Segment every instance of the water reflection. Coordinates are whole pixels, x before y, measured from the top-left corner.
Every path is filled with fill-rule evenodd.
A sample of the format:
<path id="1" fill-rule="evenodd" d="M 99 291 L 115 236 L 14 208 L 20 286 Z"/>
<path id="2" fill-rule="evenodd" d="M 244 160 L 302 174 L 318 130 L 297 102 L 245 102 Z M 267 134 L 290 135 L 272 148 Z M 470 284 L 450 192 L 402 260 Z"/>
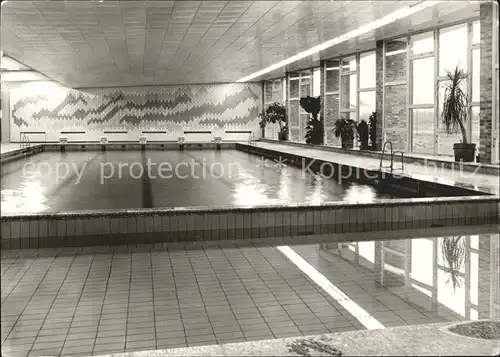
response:
<path id="1" fill-rule="evenodd" d="M 499 234 L 485 235 L 455 236 L 432 238 L 362 242 L 320 244 L 320 250 L 354 264 L 372 273 L 371 275 L 379 286 L 383 287 L 429 316 L 439 317 L 447 321 L 484 319 L 489 318 L 496 319 L 500 318 L 499 282 L 500 278 L 499 256 Z"/>
<path id="2" fill-rule="evenodd" d="M 25 174 L 25 179 L 21 180 L 19 184 L 19 188 L 17 190 L 9 189 L 3 189 L 2 187 L 1 193 L 2 213 L 14 213 L 18 212 L 29 213 L 34 213 L 43 211 L 48 209 L 48 199 L 45 193 L 47 189 L 43 182 L 43 174 L 39 172 L 34 173 L 29 175 Z"/>

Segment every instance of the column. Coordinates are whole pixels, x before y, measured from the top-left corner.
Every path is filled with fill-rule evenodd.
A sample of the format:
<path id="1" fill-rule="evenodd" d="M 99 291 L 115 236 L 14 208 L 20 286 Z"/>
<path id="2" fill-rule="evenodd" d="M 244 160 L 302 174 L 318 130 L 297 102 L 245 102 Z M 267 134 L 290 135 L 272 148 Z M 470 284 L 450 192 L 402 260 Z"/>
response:
<path id="1" fill-rule="evenodd" d="M 480 24 L 481 42 L 480 79 L 480 162 L 488 164 L 492 162 L 492 125 L 493 113 L 492 109 L 493 99 L 493 87 L 492 83 L 493 69 L 493 53 L 492 49 L 493 45 L 493 6 L 497 6 L 494 2 L 480 4 Z"/>

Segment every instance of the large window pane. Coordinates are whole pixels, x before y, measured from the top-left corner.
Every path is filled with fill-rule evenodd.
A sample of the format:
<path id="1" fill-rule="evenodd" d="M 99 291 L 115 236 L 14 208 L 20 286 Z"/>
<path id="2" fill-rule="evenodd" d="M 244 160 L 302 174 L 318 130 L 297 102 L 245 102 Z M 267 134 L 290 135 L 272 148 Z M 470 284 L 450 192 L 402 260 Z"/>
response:
<path id="1" fill-rule="evenodd" d="M 480 44 L 480 21 L 478 20 L 479 21 L 474 21 L 472 24 L 472 44 Z"/>
<path id="2" fill-rule="evenodd" d="M 476 49 L 472 51 L 472 79 L 471 77 L 472 83 L 472 101 L 480 101 L 480 49 Z"/>
<path id="3" fill-rule="evenodd" d="M 433 280 L 433 273 L 432 264 L 422 264 L 423 261 L 427 261 L 431 255 L 433 251 L 433 241 L 426 239 L 411 239 L 411 268 L 410 277 L 420 282 L 429 286 L 432 286 Z"/>
<path id="4" fill-rule="evenodd" d="M 389 82 L 401 80 L 406 80 L 406 56 L 407 58 L 406 50 L 407 46 L 406 39 L 398 39 L 396 40 L 387 41 L 385 45 L 386 46 L 385 55 L 386 56 L 385 81 Z"/>
<path id="5" fill-rule="evenodd" d="M 301 74 L 300 83 L 300 97 L 305 97 L 311 95 L 311 85 L 312 85 L 311 81 L 311 77 L 308 72 L 304 72 L 306 73 Z"/>
<path id="6" fill-rule="evenodd" d="M 342 102 L 341 105 L 341 109 L 347 109 L 352 110 L 356 109 L 357 86 L 357 82 L 356 73 L 351 75 L 343 75 L 341 79 L 341 83 L 342 89 L 341 87 L 342 94 L 341 98 Z"/>
<path id="7" fill-rule="evenodd" d="M 356 71 L 356 56 L 350 56 L 352 57 L 343 58 L 341 61 L 341 69 L 342 73 L 348 73 L 346 72 Z"/>
<path id="8" fill-rule="evenodd" d="M 435 126 L 434 111 L 433 107 L 428 109 L 412 109 L 412 142 L 413 144 L 412 151 L 416 152 L 434 154 L 434 145 L 435 137 L 434 128 Z"/>
<path id="9" fill-rule="evenodd" d="M 410 37 L 411 49 L 412 54 L 415 55 L 433 52 L 434 48 L 434 41 L 433 32 L 429 32 L 421 34 L 415 35 Z"/>
<path id="10" fill-rule="evenodd" d="M 369 91 L 365 92 L 360 92 L 359 95 L 359 119 L 361 120 L 365 120 L 368 124 L 369 118 L 369 117 L 376 109 L 376 96 L 375 91 Z"/>
<path id="11" fill-rule="evenodd" d="M 376 85 L 376 61 L 375 52 L 371 52 L 367 53 L 360 54 L 360 89 L 367 88 L 374 88 Z"/>
<path id="12" fill-rule="evenodd" d="M 478 106 L 474 106 L 472 107 L 471 116 L 471 125 L 472 129 L 471 134 L 471 142 L 476 144 L 476 148 L 479 149 L 480 141 L 479 142 L 480 136 L 479 138 L 480 132 L 480 119 L 479 115 L 480 111 L 480 107 Z"/>
<path id="13" fill-rule="evenodd" d="M 434 57 L 426 57 L 428 58 L 417 59 L 412 61 L 413 65 L 413 83 L 412 90 L 413 94 L 412 96 L 413 104 L 433 104 L 435 99 L 434 94 Z"/>
<path id="14" fill-rule="evenodd" d="M 446 76 L 447 71 L 453 70 L 457 65 L 462 69 L 467 70 L 467 43 L 468 39 L 467 32 L 467 24 L 463 24 L 440 30 L 439 35 L 439 76 Z"/>
<path id="15" fill-rule="evenodd" d="M 321 80 L 321 72 L 320 68 L 315 68 L 313 72 L 313 96 L 318 97 L 316 96 L 320 96 Z"/>

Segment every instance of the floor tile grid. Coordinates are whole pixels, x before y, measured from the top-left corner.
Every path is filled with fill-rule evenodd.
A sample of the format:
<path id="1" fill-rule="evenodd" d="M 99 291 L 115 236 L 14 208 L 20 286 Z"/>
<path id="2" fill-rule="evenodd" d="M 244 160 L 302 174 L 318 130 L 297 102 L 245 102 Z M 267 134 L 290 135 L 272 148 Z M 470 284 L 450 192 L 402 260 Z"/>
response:
<path id="1" fill-rule="evenodd" d="M 351 297 L 356 296 L 353 300 L 373 315 L 381 311 L 390 311 L 389 307 L 383 304 L 378 304 L 374 292 L 387 292 L 399 299 L 396 295 L 391 292 L 384 287 L 377 286 L 374 276 L 375 272 L 371 271 L 364 271 L 359 267 L 354 267 L 351 262 L 340 257 L 335 257 L 337 261 L 330 261 L 320 254 L 320 252 L 314 250 L 307 252 L 306 249 L 296 248 L 297 252 L 307 260 L 327 277 L 333 281 L 335 285 L 347 295 Z M 339 275 L 347 277 L 349 279 L 339 279 Z"/>
<path id="2" fill-rule="evenodd" d="M 289 337 L 298 332 L 302 335 L 304 332 L 296 324 L 292 316 L 284 306 L 283 306 L 279 296 L 276 295 L 271 289 L 265 278 L 261 276 L 266 273 L 264 269 L 268 269 L 273 271 L 279 279 L 286 283 L 286 282 L 276 270 L 272 266 L 267 260 L 265 260 L 261 254 L 257 255 L 259 250 L 254 248 L 250 254 L 245 254 L 245 251 L 241 252 L 241 254 L 253 268 L 258 276 L 261 278 L 268 289 L 271 290 L 272 295 L 275 297 L 279 305 L 280 309 L 286 313 L 289 319 L 293 324 L 297 331 L 291 331 L 294 329 L 283 329 L 287 332 L 281 332 L 278 334 L 274 334 L 278 337 Z M 305 304 L 308 311 L 309 309 L 309 314 L 317 318 L 319 317 L 311 310 L 307 304 Z M 252 252 L 254 257 L 259 259 L 260 261 L 254 261 L 252 264 Z M 324 325 L 325 333 L 329 329 Z M 274 281 L 273 283 L 273 287 L 277 287 Z M 286 268 L 293 269 L 291 265 Z M 272 247 L 267 249 L 273 249 Z M 294 290 L 290 288 L 290 290 Z"/>
<path id="3" fill-rule="evenodd" d="M 107 273 L 101 279 L 101 290 L 103 290 L 100 307 L 98 307 L 97 322 L 96 331 L 94 336 L 94 340 L 92 344 L 92 355 L 99 354 L 105 354 L 109 352 L 124 352 L 126 340 L 128 324 L 128 318 L 130 307 L 130 282 L 132 278 L 132 268 L 131 253 L 116 254 L 116 251 L 113 250 L 110 257 L 103 263 L 103 267 L 97 274 Z M 113 336 L 103 335 L 103 328 L 104 324 L 102 324 L 104 311 L 105 307 L 112 304 L 116 307 L 120 303 L 108 297 L 114 292 L 110 288 L 113 282 L 112 278 L 118 274 L 122 277 L 122 267 L 129 273 L 123 276 L 125 283 L 128 279 L 128 289 L 125 300 L 127 301 L 126 308 L 122 308 L 118 310 L 125 314 L 125 318 L 124 323 L 119 323 L 113 329 L 121 331 L 125 330 L 123 334 Z M 125 264 L 118 264 L 120 260 L 124 260 Z M 113 267 L 118 267 L 118 269 L 113 269 Z M 107 300 L 111 300 L 108 305 Z"/>
<path id="4" fill-rule="evenodd" d="M 59 354 L 62 349 L 63 337 L 62 335 L 42 335 L 41 331 L 45 329 L 50 330 L 56 327 L 61 327 L 59 323 L 55 325 L 49 325 L 48 317 L 54 304 L 64 285 L 76 257 L 76 255 L 72 257 L 68 256 L 56 256 L 47 273 L 41 281 L 41 283 L 37 289 L 37 291 L 43 290 L 43 287 L 47 287 L 50 304 L 48 307 L 42 322 L 41 327 L 37 332 L 33 343 L 27 355 L 41 355 L 54 353 L 51 351 L 59 351 L 55 354 Z M 46 328 L 46 324 L 51 327 Z M 69 329 L 69 323 L 66 328 Z"/>
<path id="5" fill-rule="evenodd" d="M 321 300 L 313 296 L 313 300 L 305 303 L 311 311 L 321 322 L 326 327 L 326 331 L 331 332 L 335 332 L 343 330 L 364 329 L 364 327 L 334 299 L 300 270 L 300 269 L 291 263 L 276 249 L 264 251 L 260 248 L 256 249 L 271 267 L 281 264 L 286 264 L 288 268 L 283 270 L 284 273 L 296 272 L 301 275 L 315 293 L 316 296 L 321 296 Z M 302 295 L 296 292 L 296 288 L 290 282 L 283 274 L 276 270 L 277 274 L 280 274 L 284 280 L 288 283 L 292 290 L 300 297 Z"/>
<path id="6" fill-rule="evenodd" d="M 252 295 L 251 291 L 249 291 L 245 283 L 240 274 L 231 260 L 226 255 L 223 250 L 219 250 L 221 251 L 216 251 L 216 253 L 220 253 L 224 259 L 223 264 L 228 264 L 235 273 L 237 278 L 252 302 L 258 313 L 260 318 L 263 322 L 267 328 L 268 332 L 262 330 L 262 328 L 258 329 L 259 324 L 253 325 L 246 325 L 245 323 L 245 328 L 242 328 L 243 333 L 248 340 L 252 340 L 260 338 L 276 338 L 275 334 L 269 325 L 261 311 L 258 307 L 258 303 L 254 299 Z M 259 279 L 265 284 L 262 279 L 259 275 Z M 209 255 L 205 249 L 205 254 Z M 209 253 L 213 254 L 213 250 Z M 268 287 L 265 288 L 269 291 Z M 271 335 L 269 337 L 268 333 Z"/>
<path id="7" fill-rule="evenodd" d="M 168 253 L 166 259 L 164 259 L 165 252 L 156 250 L 151 252 L 151 261 L 153 280 L 155 298 L 154 302 L 155 320 L 155 345 L 159 348 L 182 347 L 187 347 L 185 326 L 182 317 L 179 298 L 172 261 Z M 167 281 L 161 277 L 169 275 L 171 283 L 171 288 L 161 286 Z M 174 302 L 169 302 L 168 299 L 164 299 L 167 294 L 175 296 Z M 176 313 L 171 315 L 173 305 L 175 305 Z M 173 320 L 174 316 L 178 320 Z M 177 329 L 177 331 L 172 331 L 172 329 Z M 164 324 L 166 322 L 169 324 Z"/>
<path id="8" fill-rule="evenodd" d="M 396 294 L 386 288 L 381 286 L 367 290 L 369 285 L 359 285 L 360 279 L 352 279 L 353 285 L 346 285 L 336 282 L 337 286 L 345 293 L 350 296 L 356 296 L 355 300 L 373 316 L 378 320 L 380 317 L 382 323 L 388 327 L 419 323 L 443 322 L 443 318 L 435 313 L 430 314 L 421 307 L 402 299 Z M 371 277 L 377 273 L 367 269 L 363 272 L 361 267 L 354 267 L 350 261 L 340 258 L 343 260 L 336 260 L 335 265 L 332 261 L 328 263 L 333 267 L 338 267 L 343 266 L 345 273 L 353 274 L 353 271 L 346 271 L 345 266 L 356 270 L 354 272 L 359 272 L 365 275 L 368 279 L 369 283 L 376 282 L 375 277 Z M 319 255 L 319 252 L 313 252 L 314 256 L 305 252 L 305 248 L 300 247 L 296 250 L 305 258 L 309 258 L 308 261 L 313 262 L 319 259 L 326 260 Z M 372 293 L 376 291 L 380 294 L 384 292 L 388 294 L 385 302 Z M 362 294 L 368 294 L 372 299 L 359 302 L 362 298 Z M 396 319 L 392 316 L 387 316 L 391 312 L 400 319 Z M 328 271 L 324 276 L 329 276 Z M 341 257 L 336 256 L 337 259 Z M 383 319 L 390 319 L 385 321 Z"/>
<path id="9" fill-rule="evenodd" d="M 77 288 L 80 293 L 77 297 L 74 310 L 71 315 L 69 325 L 66 333 L 64 339 L 61 349 L 61 354 L 66 354 L 72 352 L 71 348 L 72 344 L 71 339 L 69 339 L 72 326 L 74 321 L 83 296 L 83 292 L 91 274 L 95 258 L 95 254 L 87 255 L 81 255 L 78 253 L 76 253 L 76 259 L 77 261 L 73 263 L 73 266 L 77 266 L 79 268 L 75 274 L 75 281 L 76 279 L 81 277 L 80 271 L 84 273 L 84 279 L 78 279 L 80 281 L 76 284 L 82 285 Z M 79 341 L 78 345 L 80 345 L 81 339 L 76 340 Z M 87 268 L 86 273 L 85 272 L 84 268 Z"/>
<path id="10" fill-rule="evenodd" d="M 108 250 L 109 250 L 109 249 L 108 248 Z M 279 254 L 279 253 L 278 252 L 278 254 Z"/>
<path id="11" fill-rule="evenodd" d="M 16 283 L 16 288 L 26 276 L 26 274 L 32 269 L 36 270 L 33 275 L 36 279 L 39 273 L 39 280 L 31 294 L 29 294 L 28 298 L 23 307 L 18 308 L 19 303 L 24 296 L 14 299 L 14 304 L 8 304 L 10 303 L 6 300 L 11 297 L 14 289 L 10 291 L 8 296 L 2 304 L 2 332 L 2 341 L 2 345 L 6 342 L 12 333 L 20 332 L 17 326 L 21 320 L 21 317 L 40 286 L 43 280 L 48 273 L 51 266 L 57 257 L 53 257 L 49 262 L 33 260 L 20 278 Z M 14 318 L 15 320 L 7 322 L 4 314 L 9 314 L 14 312 Z M 24 348 L 27 349 L 28 341 L 24 341 Z M 43 269 L 43 265 L 47 265 L 44 271 Z M 31 324 L 32 327 L 37 327 Z M 38 329 L 42 326 L 40 325 Z"/>
<path id="12" fill-rule="evenodd" d="M 201 298 L 202 305 L 208 320 L 208 325 L 209 323 L 211 329 L 205 330 L 205 334 L 211 330 L 211 334 L 201 335 L 206 337 L 192 337 L 188 335 L 186 338 L 189 345 L 191 345 L 191 343 L 196 344 L 204 345 L 217 343 L 217 337 L 209 314 L 207 308 L 203 295 L 200 289 L 200 281 L 191 257 L 192 251 L 187 249 L 186 253 L 190 268 L 192 273 L 194 277 L 194 281 L 196 284 L 196 289 L 198 293 Z M 196 320 L 196 325 L 198 322 Z"/>
<path id="13" fill-rule="evenodd" d="M 130 254 L 131 268 L 130 289 L 127 318 L 126 321 L 126 333 L 125 350 L 129 351 L 156 348 L 156 327 L 155 304 L 154 286 L 151 256 L 151 252 L 139 252 Z"/>
<path id="14" fill-rule="evenodd" d="M 9 267 L 2 276 L 1 287 L 2 305 L 7 300 L 11 293 L 17 286 L 27 272 L 28 272 L 32 265 L 36 260 L 36 258 L 28 260 L 28 264 L 24 263 L 17 258 Z"/>
<path id="15" fill-rule="evenodd" d="M 300 330 L 298 330 L 290 316 L 281 306 L 278 296 L 279 285 L 270 286 L 268 282 L 269 278 L 269 269 L 259 271 L 242 253 L 240 249 L 229 249 L 222 253 L 230 263 L 239 279 L 248 292 L 250 297 L 254 303 L 259 313 L 263 318 L 264 323 L 267 325 L 273 336 L 277 337 L 284 332 L 287 328 L 293 328 L 296 334 L 301 335 Z M 257 299 L 259 292 L 262 292 L 270 298 L 266 300 Z M 259 278 L 259 285 L 253 283 L 254 277 Z"/>
<path id="16" fill-rule="evenodd" d="M 213 264 L 210 258 L 205 249 L 202 250 L 205 258 L 209 265 L 225 297 L 226 301 L 230 301 L 228 295 L 222 287 L 222 283 L 218 274 L 217 276 L 216 268 Z M 244 339 L 240 340 L 245 342 L 247 337 L 240 323 L 234 310 L 229 303 L 229 307 L 233 317 L 237 324 L 239 330 L 236 334 L 236 339 L 240 338 L 240 336 Z M 233 331 L 226 333 L 222 332 L 218 334 L 218 330 L 214 328 L 214 332 L 218 343 L 224 343 L 229 341 L 224 341 L 224 337 L 230 336 L 230 334 L 234 335 Z M 233 339 L 229 338 L 229 340 L 235 340 L 233 337 Z M 245 290 L 248 295 L 248 292 L 245 288 Z M 230 267 L 234 270 L 234 267 Z M 207 310 L 207 314 L 210 316 Z M 251 302 L 255 305 L 253 301 Z M 187 252 L 190 254 L 190 251 Z"/>

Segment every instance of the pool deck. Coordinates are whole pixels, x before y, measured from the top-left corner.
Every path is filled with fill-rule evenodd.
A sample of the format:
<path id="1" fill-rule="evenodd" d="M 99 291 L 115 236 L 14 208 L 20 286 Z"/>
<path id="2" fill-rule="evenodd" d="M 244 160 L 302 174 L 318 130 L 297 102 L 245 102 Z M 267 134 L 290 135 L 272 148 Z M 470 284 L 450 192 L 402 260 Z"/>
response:
<path id="1" fill-rule="evenodd" d="M 424 165 L 416 163 L 405 163 L 402 174 L 409 177 L 430 182 L 434 182 L 477 190 L 493 194 L 498 195 L 500 191 L 499 186 L 499 176 L 497 175 L 462 171 L 459 167 L 456 169 L 441 167 L 437 164 L 431 165 Z M 284 144 L 257 141 L 252 143 L 252 146 L 281 152 L 294 155 L 299 155 L 308 158 L 334 162 L 369 170 L 379 170 L 380 159 L 375 158 L 345 153 L 331 152 L 303 146 L 295 146 Z M 396 161 L 393 167 L 398 168 L 401 164 Z M 384 165 L 388 165 L 388 161 L 384 160 Z M 400 173 L 401 169 L 394 172 Z"/>
<path id="2" fill-rule="evenodd" d="M 461 336 L 444 331 L 444 328 L 450 325 L 449 323 L 440 323 L 389 328 L 378 330 L 362 330 L 295 338 L 289 338 L 225 344 L 151 351 L 144 351 L 104 355 L 107 357 L 142 357 L 165 356 L 293 356 L 299 355 L 291 347 L 294 342 L 306 347 L 303 355 L 333 355 L 323 353 L 310 347 L 312 342 L 324 348 L 332 347 L 338 350 L 345 356 L 364 356 L 375 355 L 379 356 L 444 355 L 498 355 L 500 350 L 500 342 L 496 340 L 486 340 Z"/>

